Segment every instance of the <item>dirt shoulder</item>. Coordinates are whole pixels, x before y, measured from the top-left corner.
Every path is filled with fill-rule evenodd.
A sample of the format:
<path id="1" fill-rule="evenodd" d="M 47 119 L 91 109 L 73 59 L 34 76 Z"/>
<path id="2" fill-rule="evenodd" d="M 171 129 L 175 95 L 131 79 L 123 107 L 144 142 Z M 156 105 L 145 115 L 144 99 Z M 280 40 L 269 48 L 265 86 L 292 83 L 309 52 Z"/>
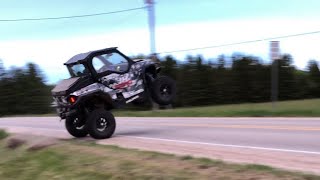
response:
<path id="1" fill-rule="evenodd" d="M 189 156 L 178 156 L 138 150 L 120 148 L 115 146 L 106 146 L 96 145 L 86 139 L 80 140 L 53 140 L 55 139 L 36 136 L 28 136 L 20 135 L 0 140 L 0 179 L 312 179 L 320 179 L 318 176 L 304 174 L 279 170 L 265 166 L 255 165 L 242 165 L 225 163 L 204 158 L 193 158 Z M 13 148 L 8 146 L 12 139 L 20 139 L 23 143 Z M 38 149 L 30 149 L 30 147 L 43 142 L 53 142 Z"/>
<path id="2" fill-rule="evenodd" d="M 320 174 L 320 154 L 311 154 L 287 152 L 283 152 L 264 150 L 251 149 L 231 147 L 223 147 L 198 144 L 194 144 L 179 142 L 180 143 L 161 140 L 151 139 L 144 139 L 133 137 L 119 136 L 115 136 L 110 139 L 97 141 L 97 143 L 105 145 L 114 145 L 126 148 L 132 148 L 142 150 L 155 151 L 164 153 L 168 153 L 186 156 L 202 157 L 238 163 L 257 164 L 269 165 L 277 168 L 301 171 Z M 46 129 L 12 128 L 6 128 L 10 132 L 15 133 L 32 134 L 38 136 L 47 136 L 62 139 L 69 139 L 72 137 L 67 132 L 60 130 L 56 130 L 50 131 Z M 91 138 L 87 138 L 88 140 L 92 140 Z"/>

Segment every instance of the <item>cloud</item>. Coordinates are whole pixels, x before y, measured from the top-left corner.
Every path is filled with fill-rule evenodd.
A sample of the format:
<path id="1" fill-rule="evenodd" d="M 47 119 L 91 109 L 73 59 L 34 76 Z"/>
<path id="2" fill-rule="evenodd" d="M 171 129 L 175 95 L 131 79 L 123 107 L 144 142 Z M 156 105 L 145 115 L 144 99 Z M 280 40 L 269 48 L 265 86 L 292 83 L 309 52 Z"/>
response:
<path id="1" fill-rule="evenodd" d="M 63 63 L 75 54 L 108 47 L 118 46 L 121 51 L 130 56 L 142 53 L 147 54 L 149 51 L 149 33 L 147 29 L 126 29 L 116 32 L 61 39 L 51 40 L 38 40 L 4 41 L 0 42 L 0 58 L 3 59 L 6 67 L 13 66 L 22 66 L 27 62 L 31 61 L 37 63 L 44 70 L 48 77 L 49 82 L 53 83 L 68 76 L 67 70 L 63 67 Z M 306 32 L 320 30 L 320 21 L 311 19 L 249 19 L 251 20 L 210 21 L 206 22 L 158 26 L 156 32 L 156 37 L 157 51 L 159 52 L 193 48 L 224 44 L 286 35 Z M 316 59 L 320 60 L 320 51 L 317 50 L 320 45 L 320 34 L 279 40 L 282 53 L 291 53 L 295 60 L 295 65 L 303 69 L 309 59 Z M 172 54 L 182 60 L 187 53 L 193 55 L 202 54 L 208 58 L 213 58 L 220 54 L 230 54 L 234 52 L 242 52 L 262 57 L 265 59 L 269 59 L 269 42 L 259 42 L 255 43 L 239 45 L 177 53 Z"/>

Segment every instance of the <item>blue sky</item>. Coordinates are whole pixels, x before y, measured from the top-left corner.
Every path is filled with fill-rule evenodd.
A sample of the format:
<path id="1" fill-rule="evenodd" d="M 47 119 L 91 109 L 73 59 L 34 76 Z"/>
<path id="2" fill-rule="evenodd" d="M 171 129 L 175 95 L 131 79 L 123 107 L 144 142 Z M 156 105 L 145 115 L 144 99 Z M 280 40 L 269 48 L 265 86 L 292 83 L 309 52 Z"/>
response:
<path id="1" fill-rule="evenodd" d="M 198 21 L 232 20 L 256 18 L 276 18 L 280 17 L 297 18 L 319 17 L 320 1 L 316 0 L 214 0 L 158 0 L 156 6 L 157 26 L 183 23 L 200 22 Z M 146 20 L 147 16 L 146 11 L 142 10 L 128 12 L 110 15 L 75 19 L 27 22 L 1 22 L 0 25 L 1 40 L 30 39 L 42 39 L 67 38 L 71 36 L 78 36 L 115 31 L 119 28 L 128 28 L 147 27 Z M 53 17 L 95 13 L 106 12 L 144 6 L 143 0 L 122 0 L 118 1 L 108 0 L 95 0 L 91 1 L 79 0 L 22 0 L 1 0 L 1 19 L 31 18 L 44 17 Z"/>
<path id="2" fill-rule="evenodd" d="M 320 30 L 320 1 L 316 0 L 200 0 L 157 0 L 156 5 L 156 42 L 158 52 L 222 44 L 241 41 Z M 123 13 L 85 18 L 43 21 L 9 22 L 0 22 L 0 56 L 6 67 L 13 66 L 21 66 L 30 61 L 38 63 L 47 75 L 49 82 L 53 83 L 67 76 L 67 71 L 63 69 L 62 63 L 76 53 L 111 46 L 117 46 L 127 54 L 134 55 L 142 53 L 147 54 L 149 50 L 147 15 L 146 10 L 137 10 Z M 1 14 L 0 19 L 11 19 L 68 16 L 114 11 L 144 6 L 143 0 L 95 0 L 91 1 L 79 0 L 49 0 L 26 0 L 22 1 L 14 0 L 1 0 L 0 10 Z M 304 67 L 309 59 L 320 59 L 320 55 L 317 49 L 320 45 L 319 35 L 315 35 L 282 40 L 280 46 L 282 52 L 294 54 L 295 60 L 295 65 L 300 68 Z M 173 54 L 177 57 L 182 59 L 187 54 L 202 54 L 208 58 L 213 58 L 220 54 L 229 54 L 233 52 L 242 52 L 268 58 L 268 41 L 256 44 L 186 52 Z"/>

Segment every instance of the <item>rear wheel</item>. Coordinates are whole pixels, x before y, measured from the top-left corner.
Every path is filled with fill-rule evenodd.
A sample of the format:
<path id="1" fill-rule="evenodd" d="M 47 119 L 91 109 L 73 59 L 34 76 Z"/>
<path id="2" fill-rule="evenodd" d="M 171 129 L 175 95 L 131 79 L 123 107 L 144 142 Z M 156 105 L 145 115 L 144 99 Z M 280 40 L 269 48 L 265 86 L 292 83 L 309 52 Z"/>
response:
<path id="1" fill-rule="evenodd" d="M 159 76 L 153 81 L 151 89 L 151 93 L 153 100 L 157 103 L 161 105 L 168 105 L 172 103 L 175 97 L 176 93 L 176 88 L 175 81 L 169 77 L 165 76 Z"/>
<path id="2" fill-rule="evenodd" d="M 65 121 L 65 126 L 67 130 L 69 133 L 70 134 L 75 137 L 84 137 L 88 135 L 87 129 L 84 122 L 79 115 L 73 115 L 68 117 L 67 117 Z"/>
<path id="3" fill-rule="evenodd" d="M 101 108 L 102 109 L 97 109 L 91 112 L 88 119 L 86 123 L 86 126 L 91 137 L 95 138 L 96 139 L 101 139 L 110 138 L 113 134 L 115 130 L 116 126 L 115 118 L 114 117 L 111 113 L 111 112 L 105 110 Z"/>

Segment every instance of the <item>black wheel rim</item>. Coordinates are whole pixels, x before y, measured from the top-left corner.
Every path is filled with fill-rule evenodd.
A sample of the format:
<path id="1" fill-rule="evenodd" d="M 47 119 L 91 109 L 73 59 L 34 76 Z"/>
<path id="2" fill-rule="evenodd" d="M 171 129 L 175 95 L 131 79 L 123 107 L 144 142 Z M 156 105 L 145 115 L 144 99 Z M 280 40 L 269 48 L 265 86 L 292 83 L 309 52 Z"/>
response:
<path id="1" fill-rule="evenodd" d="M 171 93 L 171 89 L 170 85 L 166 84 L 164 84 L 160 86 L 160 94 L 163 98 L 168 99 L 166 98 L 170 98 L 172 91 Z"/>
<path id="2" fill-rule="evenodd" d="M 96 121 L 97 129 L 98 131 L 102 132 L 107 129 L 108 125 L 108 122 L 106 118 L 100 117 L 102 118 L 100 118 Z"/>
<path id="3" fill-rule="evenodd" d="M 75 119 L 74 117 L 73 123 L 74 127 L 78 130 L 82 130 L 84 127 L 84 123 L 82 123 L 80 119 L 77 117 Z"/>

